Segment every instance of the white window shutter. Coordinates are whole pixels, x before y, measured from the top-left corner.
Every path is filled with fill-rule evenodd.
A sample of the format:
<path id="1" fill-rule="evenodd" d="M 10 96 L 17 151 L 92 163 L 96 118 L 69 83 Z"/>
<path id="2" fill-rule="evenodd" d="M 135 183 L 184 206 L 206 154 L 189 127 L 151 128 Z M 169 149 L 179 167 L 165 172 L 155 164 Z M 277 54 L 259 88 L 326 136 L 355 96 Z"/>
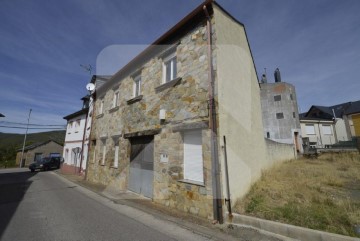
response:
<path id="1" fill-rule="evenodd" d="M 194 131 L 189 131 L 184 133 L 184 179 L 189 180 L 195 181 L 203 183 L 204 182 L 203 169 L 202 147 L 202 143 L 201 130 Z"/>

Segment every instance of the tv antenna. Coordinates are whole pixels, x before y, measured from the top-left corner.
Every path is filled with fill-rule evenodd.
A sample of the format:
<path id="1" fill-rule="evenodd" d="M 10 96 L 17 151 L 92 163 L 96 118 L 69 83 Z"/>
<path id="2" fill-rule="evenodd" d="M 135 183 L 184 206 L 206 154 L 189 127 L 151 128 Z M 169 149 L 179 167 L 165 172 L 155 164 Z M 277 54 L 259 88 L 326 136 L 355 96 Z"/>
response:
<path id="1" fill-rule="evenodd" d="M 86 65 L 80 64 L 80 65 L 85 71 L 89 72 L 90 76 L 92 71 L 92 66 L 90 64 Z"/>

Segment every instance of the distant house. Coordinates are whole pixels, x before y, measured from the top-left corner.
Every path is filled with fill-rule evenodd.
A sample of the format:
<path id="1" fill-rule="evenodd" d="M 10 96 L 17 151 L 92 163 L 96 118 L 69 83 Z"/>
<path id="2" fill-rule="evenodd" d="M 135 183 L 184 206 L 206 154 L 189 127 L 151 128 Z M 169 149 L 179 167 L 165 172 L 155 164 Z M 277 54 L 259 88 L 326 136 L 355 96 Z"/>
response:
<path id="1" fill-rule="evenodd" d="M 1 113 L 0 114 L 0 117 L 4 117 L 6 116 Z"/>
<path id="2" fill-rule="evenodd" d="M 24 150 L 22 166 L 27 166 L 33 162 L 42 158 L 42 157 L 55 156 L 61 156 L 62 151 L 63 149 L 63 145 L 53 140 L 49 140 L 47 141 L 33 144 L 25 147 Z M 16 160 L 16 164 L 19 165 L 20 163 L 21 158 L 22 154 L 22 148 L 17 150 Z"/>
<path id="3" fill-rule="evenodd" d="M 338 142 L 338 139 L 336 135 L 335 124 L 333 120 L 320 117 L 306 117 L 304 113 L 300 115 L 300 119 L 303 142 L 312 147 L 323 148 L 334 144 Z M 341 119 L 338 123 L 343 122 Z M 343 129 L 346 127 L 342 124 Z M 338 124 L 338 130 L 340 125 Z"/>
<path id="4" fill-rule="evenodd" d="M 360 136 L 360 101 L 356 101 L 354 102 L 348 102 L 332 106 L 322 106 L 312 105 L 308 112 L 300 114 L 300 118 L 301 128 L 303 137 L 308 139 L 310 146 L 318 147 L 322 148 L 342 141 L 348 141 L 355 137 Z"/>
<path id="5" fill-rule="evenodd" d="M 293 85 L 281 81 L 279 68 L 275 72 L 275 83 L 268 83 L 265 75 L 263 75 L 260 84 L 260 88 L 262 112 L 264 131 L 264 137 L 265 137 L 274 141 L 287 144 L 293 144 L 297 153 L 302 152 L 302 144 L 301 131 L 299 117 L 297 100 L 295 88 Z"/>
<path id="6" fill-rule="evenodd" d="M 65 139 L 63 152 L 64 162 L 61 169 L 62 173 L 75 173 L 82 174 L 86 171 L 89 139 L 91 127 L 93 108 L 93 96 L 87 95 L 81 99 L 83 102 L 82 109 L 64 117 L 63 117 L 67 122 L 67 127 Z M 96 90 L 111 77 L 107 76 L 93 75 L 90 83 L 94 84 Z"/>

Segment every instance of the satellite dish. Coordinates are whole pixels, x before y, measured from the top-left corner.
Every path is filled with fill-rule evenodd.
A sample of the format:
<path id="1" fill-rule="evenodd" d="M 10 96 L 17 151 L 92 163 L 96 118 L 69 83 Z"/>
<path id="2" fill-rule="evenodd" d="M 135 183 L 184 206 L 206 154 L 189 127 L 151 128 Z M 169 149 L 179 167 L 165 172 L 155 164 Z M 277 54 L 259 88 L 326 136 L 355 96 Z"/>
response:
<path id="1" fill-rule="evenodd" d="M 95 85 L 92 83 L 90 83 L 86 85 L 86 89 L 90 92 L 91 92 L 95 89 Z"/>

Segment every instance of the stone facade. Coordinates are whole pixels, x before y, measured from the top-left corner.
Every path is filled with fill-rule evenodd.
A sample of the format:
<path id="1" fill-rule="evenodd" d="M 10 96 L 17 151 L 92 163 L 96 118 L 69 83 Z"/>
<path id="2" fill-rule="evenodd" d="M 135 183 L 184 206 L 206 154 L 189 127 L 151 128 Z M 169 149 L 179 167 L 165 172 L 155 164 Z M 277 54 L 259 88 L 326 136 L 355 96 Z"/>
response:
<path id="1" fill-rule="evenodd" d="M 128 182 L 131 146 L 129 139 L 124 136 L 128 134 L 142 132 L 148 130 L 158 130 L 159 133 L 154 136 L 154 167 L 153 200 L 166 206 L 208 218 L 212 217 L 211 163 L 210 146 L 210 132 L 207 124 L 209 119 L 208 102 L 208 73 L 206 28 L 205 21 L 180 39 L 180 43 L 176 45 L 177 71 L 177 77 L 174 81 L 174 86 L 168 86 L 162 83 L 162 66 L 163 58 L 155 56 L 142 66 L 133 72 L 141 74 L 141 99 L 133 100 L 133 74 L 119 80 L 107 91 L 98 95 L 95 104 L 94 117 L 92 129 L 92 146 L 90 147 L 87 180 L 104 184 L 119 190 L 127 190 Z M 204 176 L 204 185 L 179 181 L 183 179 L 183 146 L 182 129 L 194 123 L 201 123 L 197 126 L 207 127 L 202 132 Z M 115 154 L 115 141 L 119 141 L 119 164 L 117 168 L 113 167 Z M 113 96 L 118 90 L 120 94 L 118 104 L 113 107 Z M 166 120 L 159 120 L 160 109 L 166 110 Z M 103 149 L 103 142 L 106 146 L 106 160 L 102 166 Z M 159 157 L 165 153 L 169 159 L 167 163 L 161 162 Z M 99 112 L 103 100 L 103 113 Z"/>

